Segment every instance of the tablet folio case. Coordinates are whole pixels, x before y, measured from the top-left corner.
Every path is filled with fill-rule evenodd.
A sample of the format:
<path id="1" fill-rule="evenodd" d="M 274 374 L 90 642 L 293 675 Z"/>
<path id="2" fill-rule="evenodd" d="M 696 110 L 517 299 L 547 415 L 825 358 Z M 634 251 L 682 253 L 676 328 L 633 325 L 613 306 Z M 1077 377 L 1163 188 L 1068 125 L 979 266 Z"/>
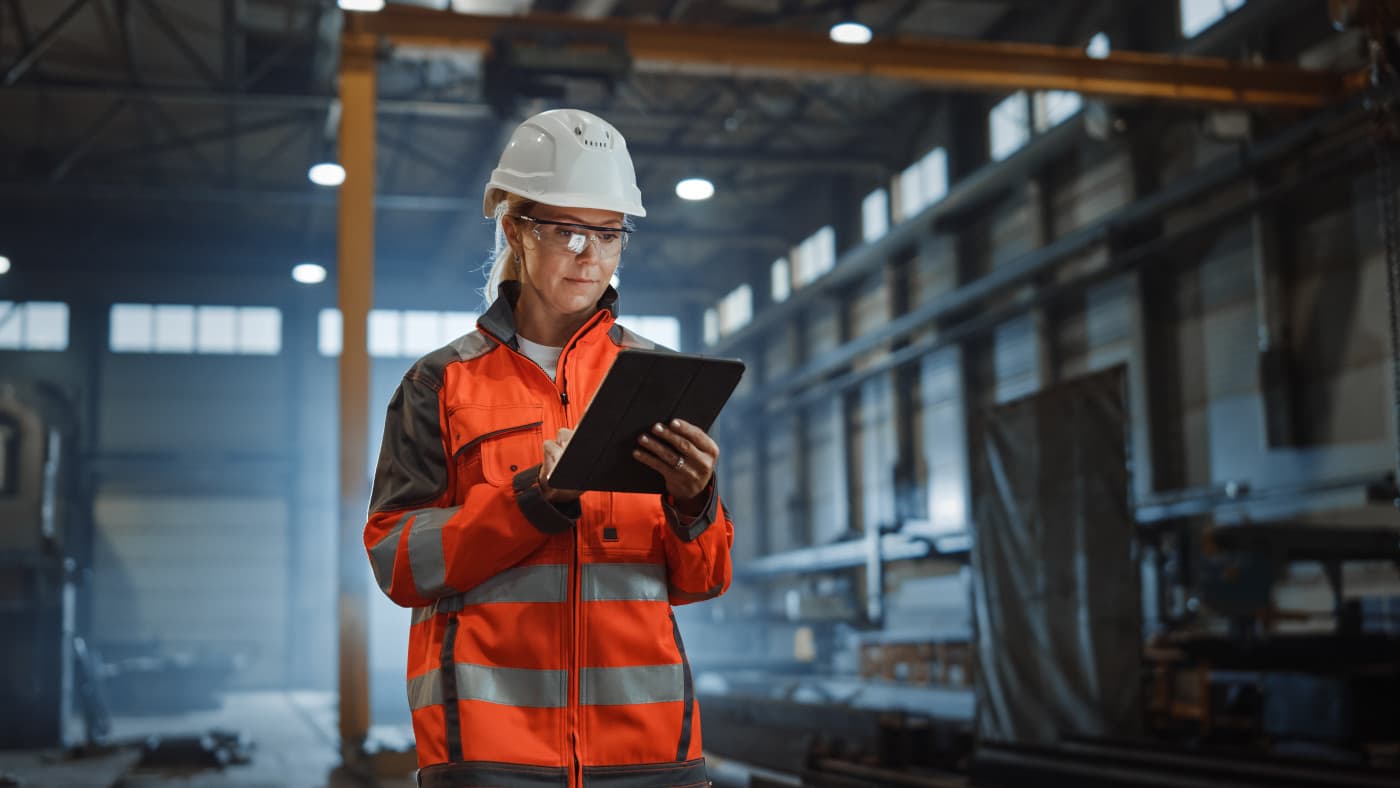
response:
<path id="1" fill-rule="evenodd" d="M 664 492 L 663 476 L 631 457 L 639 436 L 650 432 L 652 425 L 677 417 L 708 431 L 741 378 L 745 366 L 741 361 L 659 351 L 625 350 L 618 355 L 580 421 L 567 448 L 550 476 L 549 485 L 559 489 L 654 493 Z"/>

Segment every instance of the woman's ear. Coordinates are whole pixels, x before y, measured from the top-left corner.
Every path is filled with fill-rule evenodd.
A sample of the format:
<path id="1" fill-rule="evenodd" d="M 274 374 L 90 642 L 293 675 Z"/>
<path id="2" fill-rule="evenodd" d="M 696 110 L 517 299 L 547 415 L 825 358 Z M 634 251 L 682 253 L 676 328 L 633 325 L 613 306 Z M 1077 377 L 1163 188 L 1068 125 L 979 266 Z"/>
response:
<path id="1" fill-rule="evenodd" d="M 506 241 L 511 250 L 513 257 L 519 258 L 523 251 L 521 237 L 521 225 L 514 217 L 507 215 L 502 218 L 502 227 Z"/>

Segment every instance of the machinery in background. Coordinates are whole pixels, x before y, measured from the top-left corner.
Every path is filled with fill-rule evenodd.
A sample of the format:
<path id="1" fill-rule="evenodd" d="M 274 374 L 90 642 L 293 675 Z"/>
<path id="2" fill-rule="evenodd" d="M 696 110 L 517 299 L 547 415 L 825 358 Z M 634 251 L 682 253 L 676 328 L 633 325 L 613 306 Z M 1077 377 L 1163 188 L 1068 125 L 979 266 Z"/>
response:
<path id="1" fill-rule="evenodd" d="M 1350 562 L 1390 562 L 1400 570 L 1400 529 L 1325 527 L 1280 523 L 1257 523 L 1208 529 L 1193 549 L 1193 608 L 1223 621 L 1224 632 L 1198 615 L 1177 620 L 1149 644 L 1146 654 L 1153 676 L 1148 713 L 1153 730 L 1159 737 L 1210 742 L 1215 745 L 1324 757 L 1330 760 L 1393 766 L 1400 738 L 1400 608 L 1392 597 L 1346 598 L 1343 565 Z M 1318 563 L 1330 594 L 1330 627 L 1315 614 L 1279 605 L 1280 580 L 1295 563 Z"/>
<path id="2" fill-rule="evenodd" d="M 7 633 L 0 646 L 0 747 L 51 747 L 76 743 L 84 734 L 82 689 L 84 685 L 82 664 L 75 654 L 83 650 L 77 638 L 79 570 L 89 565 L 90 543 L 85 506 L 80 505 L 74 458 L 76 427 L 71 402 L 53 387 L 13 381 L 0 381 L 0 630 Z"/>

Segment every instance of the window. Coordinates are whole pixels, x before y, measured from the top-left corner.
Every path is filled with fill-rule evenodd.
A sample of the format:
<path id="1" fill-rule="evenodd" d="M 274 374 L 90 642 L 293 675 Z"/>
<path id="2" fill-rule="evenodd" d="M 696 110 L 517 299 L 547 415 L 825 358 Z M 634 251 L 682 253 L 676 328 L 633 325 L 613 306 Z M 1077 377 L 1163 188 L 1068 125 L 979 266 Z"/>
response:
<path id="1" fill-rule="evenodd" d="M 195 329 L 196 347 L 199 353 L 216 354 L 232 354 L 238 351 L 238 309 L 234 307 L 220 306 L 204 306 L 198 308 L 195 313 L 196 325 Z"/>
<path id="2" fill-rule="evenodd" d="M 771 264 L 771 296 L 774 303 L 784 302 L 791 295 L 791 270 L 787 258 L 780 258 Z"/>
<path id="3" fill-rule="evenodd" d="M 474 312 L 372 309 L 368 314 L 367 331 L 367 348 L 370 356 L 380 358 L 418 358 L 474 330 L 478 315 Z M 318 352 L 324 356 L 339 356 L 343 347 L 343 319 L 338 309 L 323 309 L 318 316 Z"/>
<path id="4" fill-rule="evenodd" d="M 703 341 L 707 346 L 714 345 L 719 339 L 719 322 L 717 309 L 712 307 L 705 310 L 703 317 Z"/>
<path id="5" fill-rule="evenodd" d="M 793 282 L 797 288 L 812 282 L 834 266 L 835 260 L 835 229 L 828 225 L 823 227 L 799 244 L 791 255 L 793 270 Z"/>
<path id="6" fill-rule="evenodd" d="M 862 237 L 865 242 L 872 242 L 882 237 L 888 232 L 890 215 L 889 206 L 889 196 L 887 191 L 882 188 L 871 192 L 862 200 Z M 775 301 L 782 300 L 775 297 Z"/>
<path id="7" fill-rule="evenodd" d="M 718 308 L 718 331 L 721 336 L 728 335 L 748 324 L 752 318 L 752 288 L 747 284 L 741 284 L 721 299 Z"/>
<path id="8" fill-rule="evenodd" d="M 681 350 L 680 323 L 678 319 L 672 316 L 658 315 L 627 315 L 618 318 L 618 322 L 637 333 L 665 347 L 675 350 Z"/>
<path id="9" fill-rule="evenodd" d="M 1006 158 L 1026 144 L 1031 137 L 1031 129 L 1027 94 L 1023 91 L 1018 91 L 1008 96 L 993 108 L 989 116 L 990 134 L 990 152 L 992 160 L 999 161 Z"/>
<path id="10" fill-rule="evenodd" d="M 237 327 L 237 346 L 242 353 L 253 354 L 275 355 L 280 352 L 281 332 L 281 315 L 279 309 L 267 307 L 241 307 L 239 311 L 239 317 Z"/>
<path id="11" fill-rule="evenodd" d="M 1103 32 L 1099 32 L 1092 37 L 1086 48 L 1086 52 L 1090 57 L 1098 59 L 1106 58 L 1111 53 L 1111 43 L 1107 34 Z"/>
<path id="12" fill-rule="evenodd" d="M 921 209 L 939 201 L 946 195 L 948 186 L 946 149 L 938 147 L 926 154 L 919 162 L 920 172 L 920 199 L 922 203 Z"/>
<path id="13" fill-rule="evenodd" d="M 895 196 L 894 217 L 896 221 L 903 221 L 917 214 L 921 206 L 921 168 L 919 162 L 915 162 L 894 177 L 894 191 Z"/>
<path id="14" fill-rule="evenodd" d="M 1034 127 L 1037 132 L 1042 132 L 1059 124 L 1079 111 L 1082 105 L 1081 95 L 1076 92 L 1055 90 L 1036 93 L 1034 97 Z"/>
<path id="15" fill-rule="evenodd" d="M 903 221 L 914 216 L 946 195 L 948 183 L 946 150 L 940 146 L 930 151 L 894 178 L 897 198 L 894 214 L 897 221 Z"/>
<path id="16" fill-rule="evenodd" d="M 168 305 L 155 305 L 153 311 L 152 350 L 159 353 L 193 353 L 195 344 L 195 310 L 193 306 Z"/>
<path id="17" fill-rule="evenodd" d="M 368 313 L 367 334 L 367 345 L 369 354 L 373 357 L 394 357 L 402 355 L 402 312 L 395 310 L 372 310 Z"/>
<path id="18" fill-rule="evenodd" d="M 69 305 L 61 302 L 20 302 L 0 301 L 0 350 L 63 351 L 67 349 L 69 338 Z"/>
<path id="19" fill-rule="evenodd" d="M 1182 35 L 1188 38 L 1196 36 L 1232 12 L 1239 9 L 1245 4 L 1245 0 L 1180 0 L 1180 19 Z"/>
<path id="20" fill-rule="evenodd" d="M 112 352 L 133 353 L 277 355 L 281 349 L 281 311 L 274 307 L 253 307 L 129 304 L 113 304 L 110 311 L 109 347 Z"/>

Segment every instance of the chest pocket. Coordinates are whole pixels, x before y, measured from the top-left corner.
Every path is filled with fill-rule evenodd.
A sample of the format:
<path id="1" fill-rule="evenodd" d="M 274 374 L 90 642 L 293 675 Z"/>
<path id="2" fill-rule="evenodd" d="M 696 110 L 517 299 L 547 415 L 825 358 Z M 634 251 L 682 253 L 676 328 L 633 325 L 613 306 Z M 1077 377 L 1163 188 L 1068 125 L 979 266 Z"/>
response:
<path id="1" fill-rule="evenodd" d="M 479 453 L 481 472 L 486 481 L 497 486 L 508 486 L 517 472 L 540 463 L 543 455 L 542 407 L 537 405 L 504 405 L 500 406 L 465 406 L 453 411 L 449 418 L 452 435 L 452 451 L 457 461 L 470 463 L 473 454 Z"/>

